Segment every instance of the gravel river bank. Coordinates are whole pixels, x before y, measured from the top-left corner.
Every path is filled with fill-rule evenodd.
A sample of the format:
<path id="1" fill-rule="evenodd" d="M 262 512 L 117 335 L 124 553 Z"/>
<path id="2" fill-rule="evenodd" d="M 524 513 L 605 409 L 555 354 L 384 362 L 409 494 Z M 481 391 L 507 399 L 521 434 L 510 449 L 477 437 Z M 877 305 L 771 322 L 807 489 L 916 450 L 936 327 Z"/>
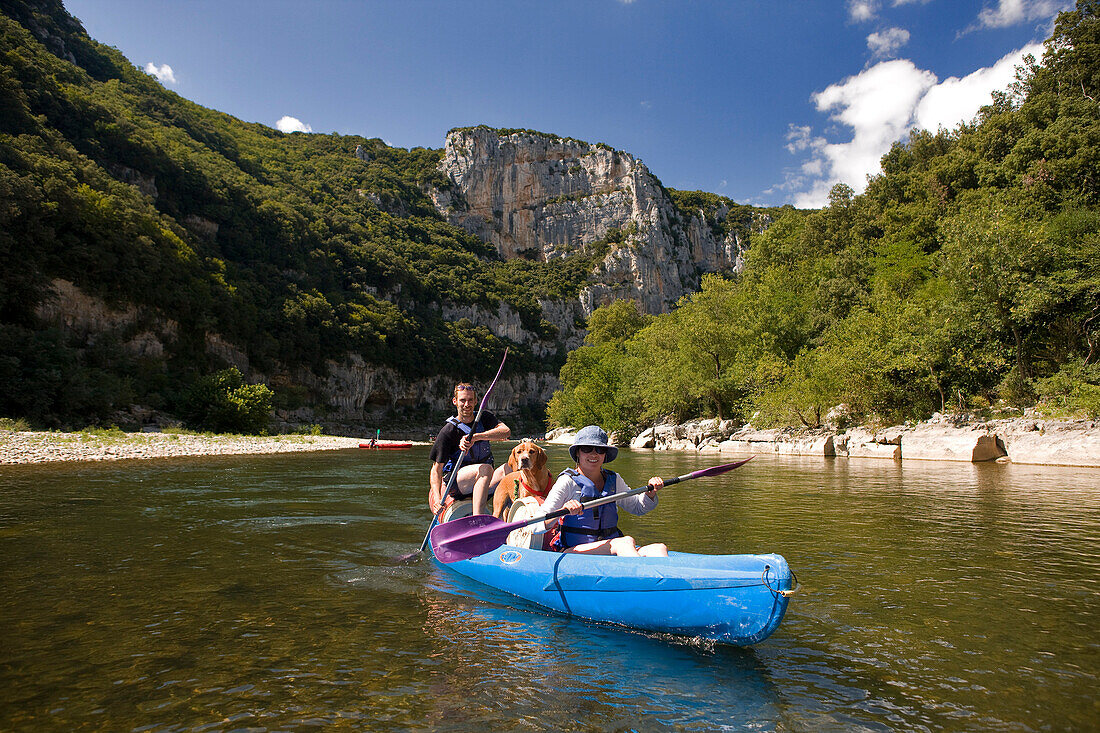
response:
<path id="1" fill-rule="evenodd" d="M 246 436 L 242 435 L 198 435 L 171 433 L 149 433 L 99 434 L 92 432 L 70 433 L 26 431 L 0 431 L 0 464 L 23 464 L 68 461 L 94 461 L 216 455 L 276 453 L 333 450 L 358 448 L 361 438 L 319 435 Z"/>

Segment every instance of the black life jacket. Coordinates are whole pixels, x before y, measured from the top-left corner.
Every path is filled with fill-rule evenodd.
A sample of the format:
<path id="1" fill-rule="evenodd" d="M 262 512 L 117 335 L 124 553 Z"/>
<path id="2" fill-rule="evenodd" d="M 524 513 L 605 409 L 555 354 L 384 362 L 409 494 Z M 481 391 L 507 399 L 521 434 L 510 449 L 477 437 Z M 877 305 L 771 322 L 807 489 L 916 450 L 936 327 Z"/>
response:
<path id="1" fill-rule="evenodd" d="M 483 463 L 494 464 L 494 459 L 489 441 L 485 440 L 480 440 L 475 442 L 465 456 L 462 465 L 474 465 Z M 457 417 L 448 417 L 447 422 L 461 430 L 467 436 L 475 432 L 482 432 L 484 429 L 479 419 L 472 428 L 464 423 L 460 422 Z M 454 451 L 443 467 L 443 473 L 448 474 L 456 468 L 459 459 L 463 452 L 459 449 Z"/>

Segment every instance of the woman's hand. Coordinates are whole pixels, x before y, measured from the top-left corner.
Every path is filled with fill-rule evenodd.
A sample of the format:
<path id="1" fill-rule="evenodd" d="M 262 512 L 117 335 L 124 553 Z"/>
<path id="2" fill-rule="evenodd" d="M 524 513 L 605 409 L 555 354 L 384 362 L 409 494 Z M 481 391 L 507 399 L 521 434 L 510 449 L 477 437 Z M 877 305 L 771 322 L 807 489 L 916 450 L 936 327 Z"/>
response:
<path id="1" fill-rule="evenodd" d="M 645 492 L 645 496 L 651 499 L 655 499 L 657 494 L 657 490 L 664 486 L 663 478 L 656 476 L 650 478 L 647 484 L 650 488 L 649 490 Z"/>
<path id="2" fill-rule="evenodd" d="M 575 499 L 571 499 L 564 504 L 563 508 L 569 511 L 571 515 L 578 515 L 584 512 L 584 508 L 581 502 Z"/>

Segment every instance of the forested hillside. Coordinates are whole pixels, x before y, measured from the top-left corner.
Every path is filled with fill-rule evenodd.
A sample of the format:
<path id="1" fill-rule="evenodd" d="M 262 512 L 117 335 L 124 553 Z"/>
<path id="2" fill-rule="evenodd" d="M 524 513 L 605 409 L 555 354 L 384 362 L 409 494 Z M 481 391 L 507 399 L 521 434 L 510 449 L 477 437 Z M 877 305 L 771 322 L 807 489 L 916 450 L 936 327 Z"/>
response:
<path id="1" fill-rule="evenodd" d="M 1100 1 L 1080 0 L 1075 11 L 1061 14 L 1042 60 L 1032 60 L 974 122 L 950 131 L 918 132 L 884 156 L 883 170 L 858 197 L 848 186 L 836 185 L 825 210 L 782 213 L 748 251 L 743 274 L 736 282 L 711 276 L 671 314 L 645 318 L 628 303 L 616 303 L 593 314 L 586 346 L 571 353 L 562 372 L 563 389 L 550 401 L 550 422 L 563 425 L 596 422 L 623 430 L 668 416 L 751 419 L 754 425 L 821 425 L 830 409 L 844 405 L 836 420 L 888 423 L 927 418 L 935 411 L 987 411 L 1036 405 L 1065 414 L 1100 414 Z"/>
<path id="2" fill-rule="evenodd" d="M 210 337 L 242 352 L 254 374 L 325 374 L 328 362 L 355 354 L 368 364 L 391 367 L 405 377 L 471 378 L 493 373 L 507 342 L 482 326 L 444 318 L 444 304 L 480 305 L 494 312 L 502 302 L 519 314 L 523 327 L 553 345 L 557 329 L 544 321 L 537 299 L 575 296 L 593 264 L 583 257 L 555 263 L 500 259 L 489 245 L 442 220 L 425 191 L 451 185 L 437 170 L 441 150 L 389 148 L 379 139 L 281 132 L 200 107 L 163 88 L 115 50 L 93 41 L 56 0 L 4 2 L 0 34 L 0 414 L 51 426 L 99 423 L 130 402 L 179 413 L 193 388 L 228 364 L 209 348 Z M 59 279 L 127 316 L 93 334 L 43 318 Z M 510 370 L 555 375 L 565 355 L 535 358 L 529 347 L 511 343 Z M 294 384 L 275 390 L 275 403 L 292 408 L 319 397 Z"/>

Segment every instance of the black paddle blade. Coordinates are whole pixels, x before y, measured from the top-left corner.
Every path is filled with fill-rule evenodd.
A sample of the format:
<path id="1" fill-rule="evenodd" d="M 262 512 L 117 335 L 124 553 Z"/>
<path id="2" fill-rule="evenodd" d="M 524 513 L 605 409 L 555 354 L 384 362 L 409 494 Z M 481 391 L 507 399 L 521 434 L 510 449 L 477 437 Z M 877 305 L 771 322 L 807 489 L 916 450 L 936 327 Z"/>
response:
<path id="1" fill-rule="evenodd" d="M 430 532 L 431 547 L 436 558 L 443 563 L 450 563 L 482 555 L 504 544 L 511 531 L 526 524 L 522 522 L 507 523 L 491 515 L 471 515 L 437 525 Z"/>

